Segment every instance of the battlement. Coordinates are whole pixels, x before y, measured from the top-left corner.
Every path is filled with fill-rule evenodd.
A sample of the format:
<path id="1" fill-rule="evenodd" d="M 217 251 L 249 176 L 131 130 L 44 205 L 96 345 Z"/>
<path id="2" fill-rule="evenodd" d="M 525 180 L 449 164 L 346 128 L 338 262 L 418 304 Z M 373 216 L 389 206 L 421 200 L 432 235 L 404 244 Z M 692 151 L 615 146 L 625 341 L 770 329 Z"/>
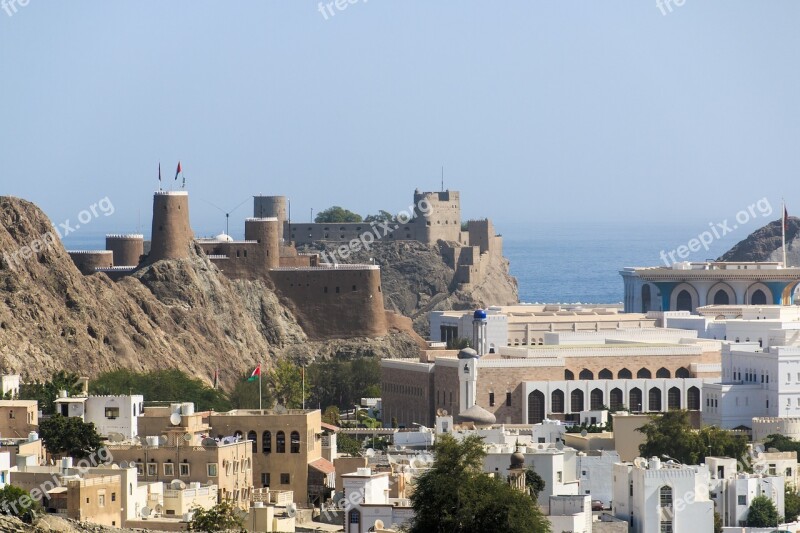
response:
<path id="1" fill-rule="evenodd" d="M 249 217 L 245 219 L 245 222 L 277 222 L 279 218 L 275 217 Z"/>
<path id="2" fill-rule="evenodd" d="M 342 270 L 380 270 L 380 267 L 376 265 L 366 264 L 331 264 L 323 263 L 318 266 L 310 267 L 278 267 L 271 270 L 278 272 L 299 271 L 319 271 Z"/>
<path id="3" fill-rule="evenodd" d="M 188 196 L 188 191 L 184 190 L 176 191 L 172 191 L 160 190 L 154 192 L 155 197 L 156 196 Z"/>
<path id="4" fill-rule="evenodd" d="M 122 239 L 143 240 L 145 235 L 140 234 L 107 234 L 105 239 Z"/>
<path id="5" fill-rule="evenodd" d="M 69 250 L 66 252 L 70 255 L 113 255 L 111 251 L 107 250 Z"/>

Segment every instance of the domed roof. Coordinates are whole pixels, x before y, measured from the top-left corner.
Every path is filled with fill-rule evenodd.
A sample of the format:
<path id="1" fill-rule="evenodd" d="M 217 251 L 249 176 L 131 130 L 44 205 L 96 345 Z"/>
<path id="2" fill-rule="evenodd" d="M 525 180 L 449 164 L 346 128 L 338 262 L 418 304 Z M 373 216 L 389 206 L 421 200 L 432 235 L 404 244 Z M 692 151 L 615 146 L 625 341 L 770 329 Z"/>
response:
<path id="1" fill-rule="evenodd" d="M 473 318 L 476 319 L 486 319 L 487 317 L 486 313 L 483 309 L 479 309 L 474 312 Z"/>
<path id="2" fill-rule="evenodd" d="M 458 415 L 462 422 L 472 422 L 476 425 L 481 426 L 488 426 L 496 423 L 496 416 L 476 404 Z"/>
<path id="3" fill-rule="evenodd" d="M 518 447 L 517 451 L 511 455 L 511 464 L 510 469 L 521 469 L 525 467 L 524 463 L 525 461 L 525 457 Z"/>
<path id="4" fill-rule="evenodd" d="M 234 242 L 234 240 L 231 236 L 226 234 L 227 233 L 222 233 L 214 237 L 214 240 L 221 242 Z"/>
<path id="5" fill-rule="evenodd" d="M 470 348 L 465 348 L 460 350 L 458 354 L 458 359 L 479 359 L 479 355 L 474 349 Z"/>

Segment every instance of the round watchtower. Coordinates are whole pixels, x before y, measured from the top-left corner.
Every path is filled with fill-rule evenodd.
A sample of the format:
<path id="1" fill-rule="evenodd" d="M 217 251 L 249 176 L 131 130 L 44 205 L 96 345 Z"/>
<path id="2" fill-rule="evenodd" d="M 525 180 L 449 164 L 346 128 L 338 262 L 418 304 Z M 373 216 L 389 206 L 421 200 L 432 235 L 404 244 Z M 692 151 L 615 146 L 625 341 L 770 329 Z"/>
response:
<path id="1" fill-rule="evenodd" d="M 279 220 L 273 216 L 269 218 L 249 218 L 245 220 L 245 239 L 249 241 L 258 241 L 264 253 L 264 257 L 267 268 L 276 268 L 279 266 L 280 250 L 280 241 Z"/>
<path id="2" fill-rule="evenodd" d="M 85 275 L 89 275 L 94 274 L 97 268 L 110 268 L 114 266 L 113 253 L 107 250 L 77 250 L 73 251 L 67 251 L 76 267 Z"/>
<path id="3" fill-rule="evenodd" d="M 152 225 L 151 249 L 149 256 L 149 262 L 167 259 L 184 259 L 189 257 L 193 235 L 189 220 L 189 200 L 187 191 L 159 191 L 154 194 Z"/>
<path id="4" fill-rule="evenodd" d="M 138 266 L 144 251 L 144 237 L 140 234 L 110 234 L 106 236 L 106 250 L 113 251 L 113 262 L 115 266 Z"/>
<path id="5" fill-rule="evenodd" d="M 287 213 L 287 200 L 285 196 L 254 196 L 254 208 L 253 217 L 258 218 L 276 218 L 279 224 L 279 228 L 283 229 L 283 224 L 288 220 Z"/>

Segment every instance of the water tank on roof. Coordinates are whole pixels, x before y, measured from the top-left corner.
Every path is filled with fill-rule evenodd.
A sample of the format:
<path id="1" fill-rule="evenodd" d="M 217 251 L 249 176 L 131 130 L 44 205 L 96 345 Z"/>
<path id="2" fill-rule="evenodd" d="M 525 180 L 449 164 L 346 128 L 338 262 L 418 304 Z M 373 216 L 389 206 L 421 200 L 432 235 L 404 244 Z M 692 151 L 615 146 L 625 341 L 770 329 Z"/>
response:
<path id="1" fill-rule="evenodd" d="M 171 403 L 170 406 L 170 414 L 181 414 L 182 403 Z"/>
<path id="2" fill-rule="evenodd" d="M 474 312 L 473 317 L 474 319 L 479 320 L 484 320 L 488 317 L 486 313 L 483 309 L 479 309 Z"/>
<path id="3" fill-rule="evenodd" d="M 194 410 L 194 404 L 191 402 L 186 402 L 181 404 L 181 414 L 185 416 L 188 415 L 193 415 L 195 411 Z"/>
<path id="4" fill-rule="evenodd" d="M 33 442 L 39 439 L 39 436 L 37 432 L 33 431 L 29 433 L 28 438 L 28 442 Z"/>

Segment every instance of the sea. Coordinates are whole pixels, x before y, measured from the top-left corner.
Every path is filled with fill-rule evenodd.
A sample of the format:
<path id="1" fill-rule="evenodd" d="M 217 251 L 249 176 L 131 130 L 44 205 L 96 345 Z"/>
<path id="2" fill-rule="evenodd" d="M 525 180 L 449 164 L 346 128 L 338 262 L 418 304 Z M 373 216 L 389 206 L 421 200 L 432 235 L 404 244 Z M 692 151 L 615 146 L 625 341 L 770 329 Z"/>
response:
<path id="1" fill-rule="evenodd" d="M 691 240 L 708 230 L 708 224 L 692 224 L 683 222 L 674 224 L 593 223 L 577 222 L 527 226 L 503 234 L 504 255 L 510 262 L 510 273 L 518 279 L 520 301 L 524 303 L 590 303 L 599 304 L 620 303 L 623 299 L 624 286 L 619 271 L 626 267 L 664 265 L 660 252 L 668 253 L 683 245 L 688 247 Z M 741 228 L 710 243 L 708 251 L 703 248 L 688 255 L 684 260 L 699 261 L 717 258 L 761 225 L 754 224 L 751 228 Z M 82 230 L 64 238 L 66 249 L 104 249 L 104 232 Z"/>

